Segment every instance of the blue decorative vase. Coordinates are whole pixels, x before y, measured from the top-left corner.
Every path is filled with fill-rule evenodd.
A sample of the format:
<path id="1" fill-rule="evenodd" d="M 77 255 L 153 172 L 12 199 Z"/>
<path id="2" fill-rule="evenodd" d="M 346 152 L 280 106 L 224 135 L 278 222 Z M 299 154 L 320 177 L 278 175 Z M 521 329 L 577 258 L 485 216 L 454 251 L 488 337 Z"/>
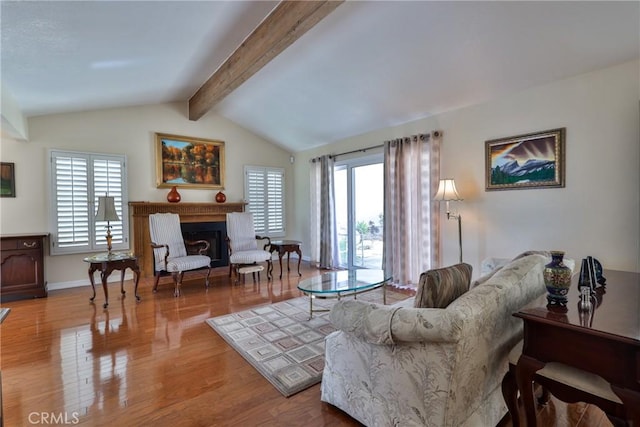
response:
<path id="1" fill-rule="evenodd" d="M 563 264 L 564 251 L 551 251 L 551 255 L 552 259 L 550 263 L 546 264 L 543 272 L 544 282 L 548 293 L 547 297 L 548 305 L 553 306 L 565 307 L 567 302 L 567 296 L 570 286 L 572 273 L 571 269 Z"/>

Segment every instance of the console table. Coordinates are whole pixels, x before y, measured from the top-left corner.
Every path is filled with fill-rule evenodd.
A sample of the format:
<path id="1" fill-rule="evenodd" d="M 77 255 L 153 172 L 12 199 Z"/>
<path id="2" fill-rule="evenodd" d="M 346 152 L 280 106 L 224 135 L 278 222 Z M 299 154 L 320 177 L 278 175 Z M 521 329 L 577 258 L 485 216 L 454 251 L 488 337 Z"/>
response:
<path id="1" fill-rule="evenodd" d="M 523 400 L 528 426 L 536 427 L 536 415 L 532 384 L 538 371 L 551 362 L 556 362 L 600 376 L 610 384 L 612 390 L 622 402 L 626 413 L 625 418 L 640 426 L 640 273 L 605 270 L 602 275 L 606 278 L 606 287 L 600 291 L 591 312 L 582 312 L 578 309 L 579 295 L 576 274 L 571 287 L 567 305 L 564 309 L 555 307 L 539 307 L 523 310 L 513 315 L 524 320 L 524 340 L 523 351 L 516 365 L 516 380 Z"/>

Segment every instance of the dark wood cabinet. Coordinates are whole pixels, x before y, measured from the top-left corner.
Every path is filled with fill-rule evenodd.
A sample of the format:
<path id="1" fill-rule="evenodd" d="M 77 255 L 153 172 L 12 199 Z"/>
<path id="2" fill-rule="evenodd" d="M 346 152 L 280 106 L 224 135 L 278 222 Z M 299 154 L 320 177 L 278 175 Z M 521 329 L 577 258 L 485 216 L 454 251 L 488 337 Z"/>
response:
<path id="1" fill-rule="evenodd" d="M 28 298 L 47 297 L 46 283 L 44 279 L 44 251 L 48 234 L 44 233 L 38 234 L 4 235 L 0 237 L 1 244 L 0 253 L 0 301 L 7 301 Z"/>
<path id="2" fill-rule="evenodd" d="M 606 279 L 606 286 L 599 286 L 592 298 L 592 310 L 582 311 L 579 306 L 578 275 L 575 275 L 568 296 L 568 302 L 565 308 L 543 306 L 524 309 L 513 315 L 523 319 L 523 351 L 516 365 L 516 378 L 529 426 L 536 426 L 536 407 L 532 385 L 539 370 L 552 363 L 563 365 L 563 369 L 553 368 L 553 372 L 564 372 L 558 377 L 567 379 L 541 383 L 557 397 L 568 402 L 585 402 L 599 405 L 607 414 L 627 421 L 627 425 L 640 426 L 640 273 L 609 270 L 604 270 L 603 275 Z M 589 375 L 601 377 L 598 379 L 588 379 Z M 571 367 L 579 370 L 575 374 Z"/>

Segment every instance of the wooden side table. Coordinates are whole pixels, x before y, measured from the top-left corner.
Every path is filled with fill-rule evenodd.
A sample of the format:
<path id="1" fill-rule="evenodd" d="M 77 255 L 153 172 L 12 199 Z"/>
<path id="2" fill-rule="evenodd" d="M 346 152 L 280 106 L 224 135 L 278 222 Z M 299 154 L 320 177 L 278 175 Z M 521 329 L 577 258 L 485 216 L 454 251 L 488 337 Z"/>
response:
<path id="1" fill-rule="evenodd" d="M 297 253 L 298 257 L 298 275 L 302 276 L 300 272 L 300 265 L 302 254 L 300 247 L 301 243 L 300 241 L 292 240 L 271 240 L 270 245 L 269 252 L 272 253 L 277 250 L 278 254 L 280 267 L 280 280 L 282 277 L 282 258 L 285 253 L 287 254 L 287 270 L 290 271 L 289 261 L 291 252 Z"/>
<path id="2" fill-rule="evenodd" d="M 609 414 L 621 417 L 634 425 L 640 425 L 640 325 L 639 321 L 640 305 L 640 273 L 605 270 L 603 274 L 607 279 L 606 288 L 599 289 L 593 302 L 594 306 L 589 313 L 581 312 L 578 307 L 579 294 L 577 284 L 578 276 L 574 278 L 566 308 L 550 307 L 539 307 L 524 309 L 513 315 L 524 320 L 524 340 L 522 353 L 515 367 L 516 382 L 522 398 L 526 415 L 527 425 L 531 427 L 536 425 L 536 412 L 532 384 L 540 380 L 538 372 L 543 370 L 547 364 L 560 364 L 595 375 L 603 379 L 616 397 L 596 400 L 596 396 L 586 398 L 577 393 L 583 390 L 567 386 L 558 397 L 570 401 L 584 400 L 601 406 Z M 617 408 L 614 400 L 618 400 L 623 404 L 624 413 Z M 612 401 L 612 409 L 604 406 L 603 400 Z"/>
<path id="3" fill-rule="evenodd" d="M 89 299 L 92 303 L 96 296 L 94 280 L 94 271 L 100 271 L 101 280 L 105 298 L 104 308 L 108 308 L 108 294 L 107 279 L 114 270 L 121 270 L 121 294 L 125 295 L 123 284 L 126 269 L 129 268 L 134 272 L 135 282 L 134 294 L 137 301 L 141 300 L 137 292 L 140 274 L 140 270 L 137 257 L 129 253 L 104 253 L 85 258 L 84 261 L 90 264 L 88 272 L 93 292 L 93 296 Z"/>

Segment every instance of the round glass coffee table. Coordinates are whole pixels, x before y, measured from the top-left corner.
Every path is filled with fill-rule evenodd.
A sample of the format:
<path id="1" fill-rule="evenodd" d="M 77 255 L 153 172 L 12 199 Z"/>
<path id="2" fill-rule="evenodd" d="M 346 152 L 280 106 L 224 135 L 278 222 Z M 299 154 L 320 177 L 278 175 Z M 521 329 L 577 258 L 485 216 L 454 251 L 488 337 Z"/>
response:
<path id="1" fill-rule="evenodd" d="M 362 269 L 353 269 L 349 270 L 340 270 L 328 272 L 302 281 L 298 284 L 297 288 L 309 297 L 310 319 L 314 312 L 329 311 L 326 309 L 313 309 L 313 299 L 318 297 L 339 299 L 344 296 L 353 296 L 376 289 L 383 287 L 383 303 L 386 304 L 386 284 L 393 278 L 389 275 L 385 275 L 384 270 Z"/>

